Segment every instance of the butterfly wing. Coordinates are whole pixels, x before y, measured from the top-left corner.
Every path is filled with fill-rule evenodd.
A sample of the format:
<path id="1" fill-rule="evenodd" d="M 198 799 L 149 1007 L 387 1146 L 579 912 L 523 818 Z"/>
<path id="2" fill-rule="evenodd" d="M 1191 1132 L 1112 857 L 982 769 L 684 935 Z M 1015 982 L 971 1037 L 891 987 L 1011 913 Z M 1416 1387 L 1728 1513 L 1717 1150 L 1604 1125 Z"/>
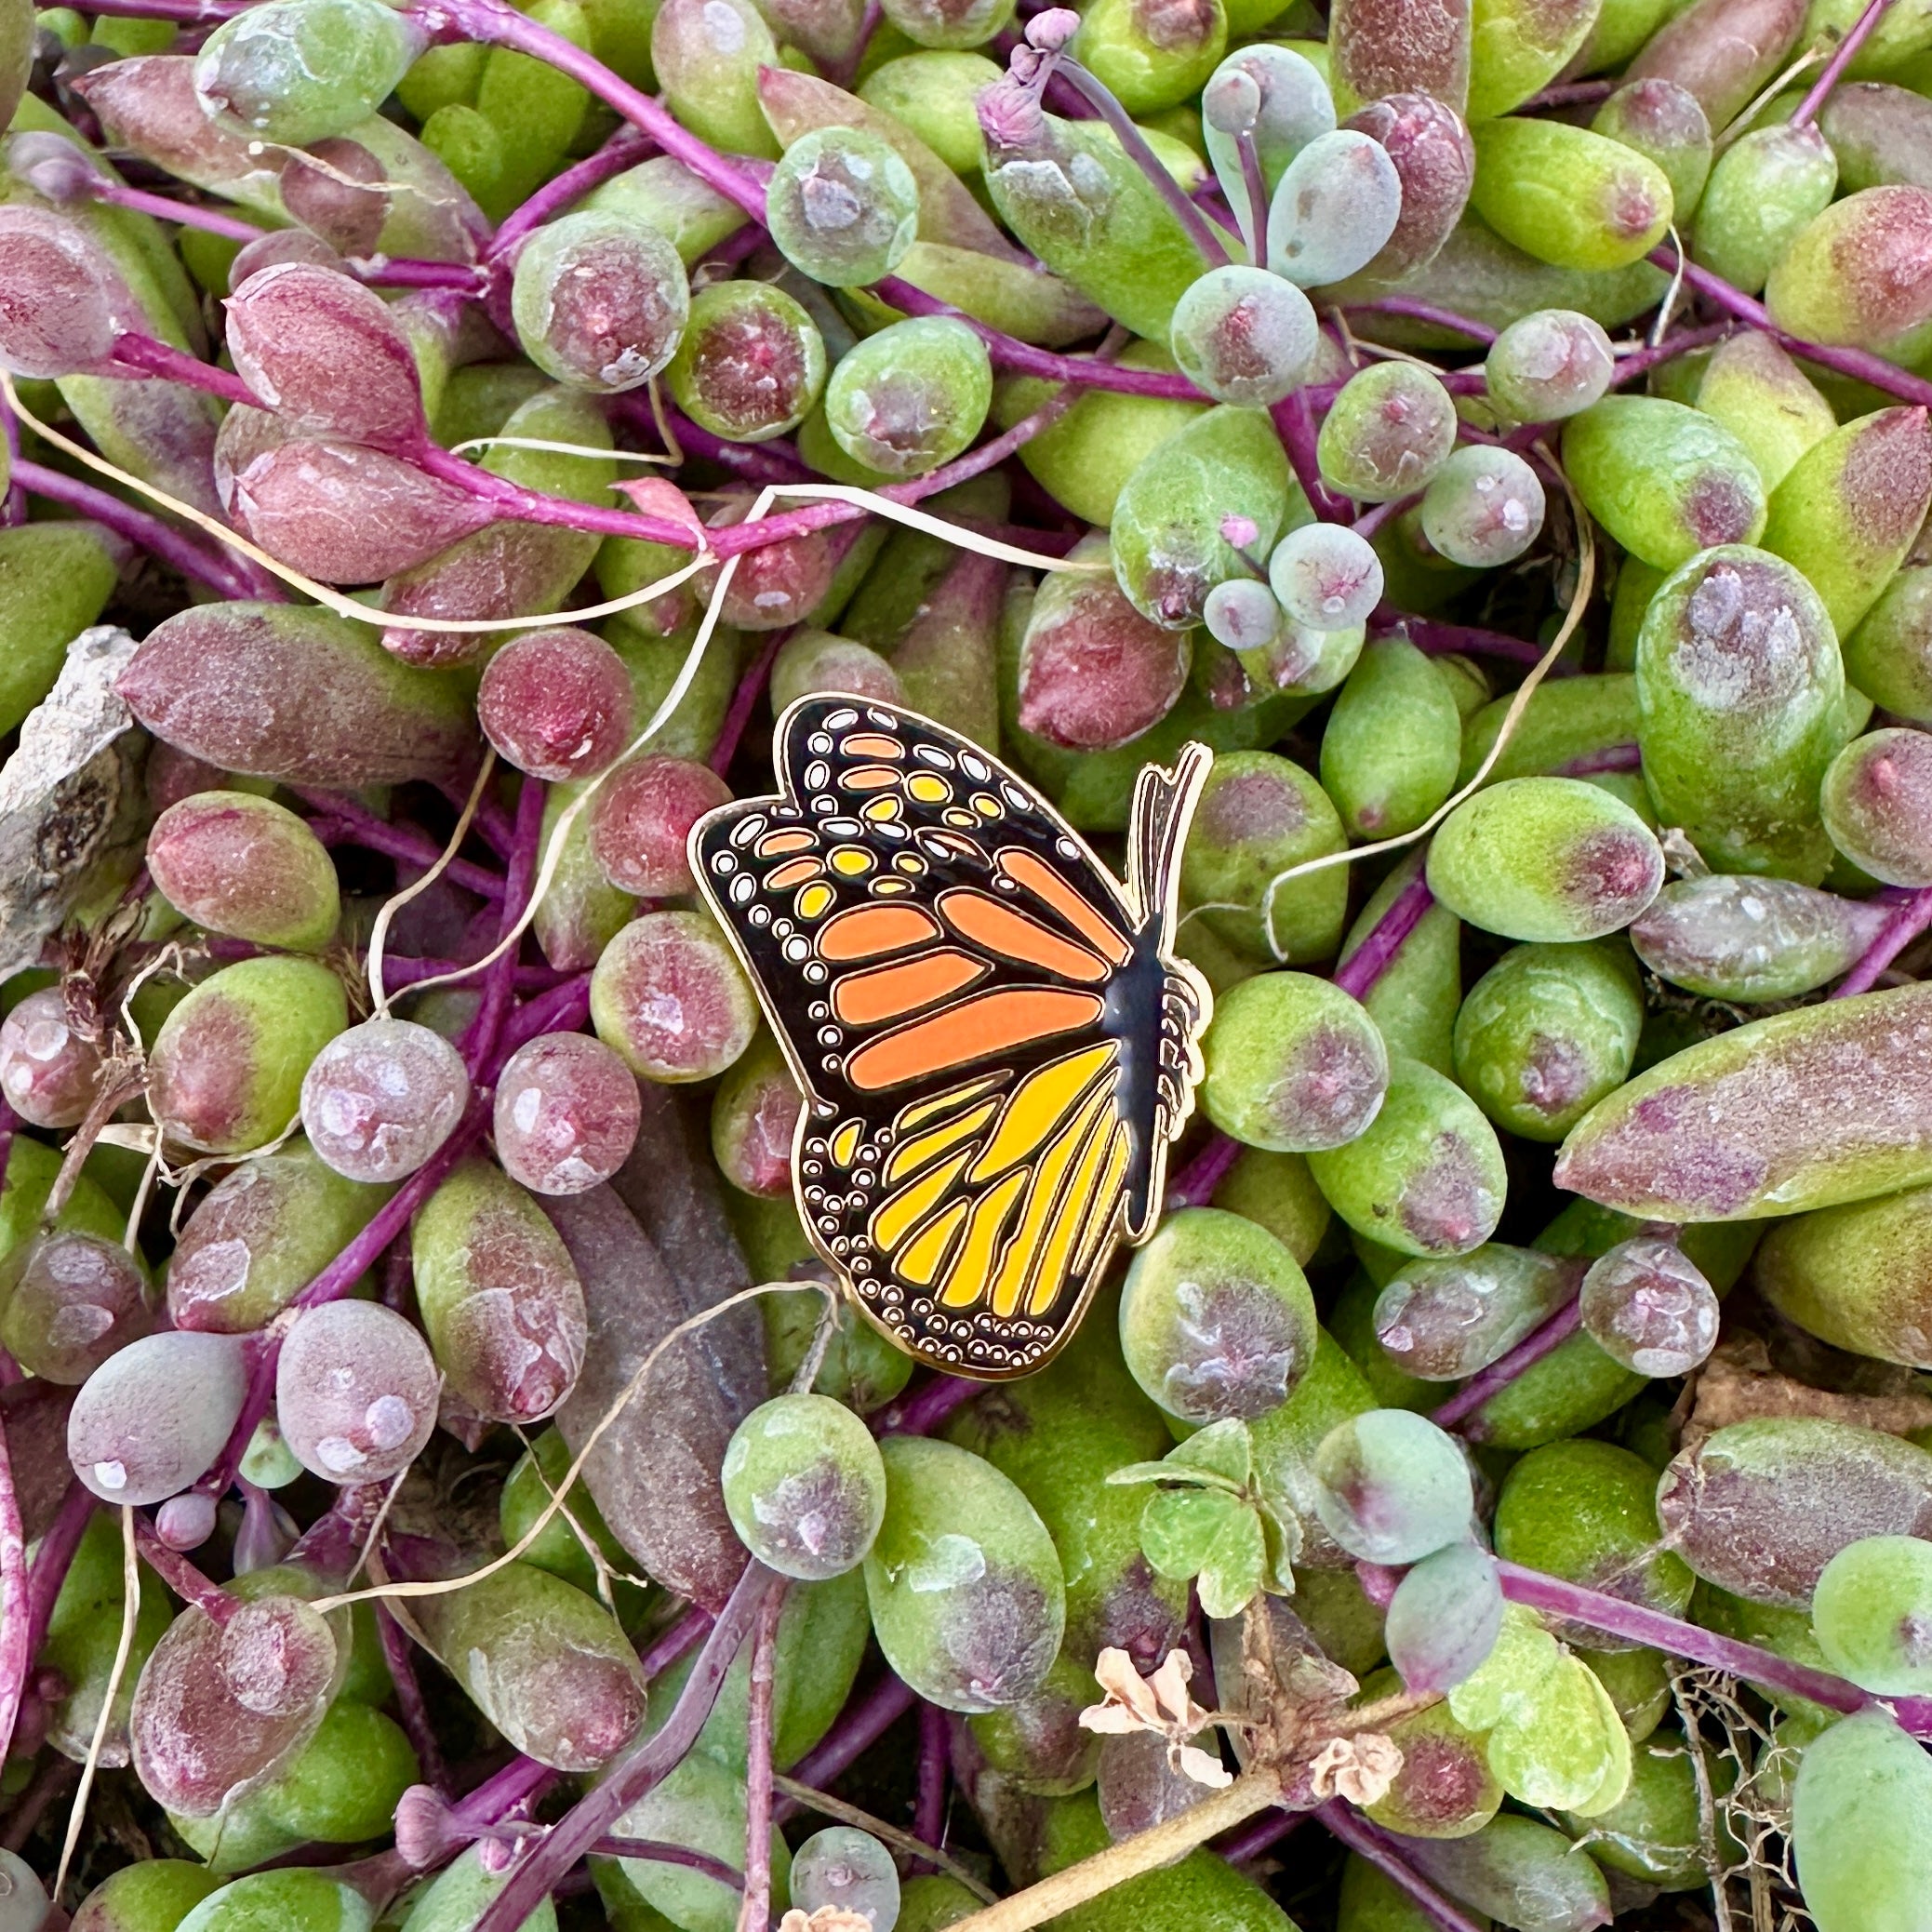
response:
<path id="1" fill-rule="evenodd" d="M 1156 1209 L 1166 1148 L 1185 1116 L 1193 1038 L 1205 1018 L 1206 995 L 1159 955 L 1166 932 L 1092 856 L 1035 792 L 967 740 L 892 706 L 825 696 L 800 701 L 779 721 L 779 797 L 738 801 L 709 815 L 691 833 L 692 863 L 701 889 L 748 966 L 807 1100 L 793 1162 L 799 1209 L 811 1242 L 877 1322 L 909 1351 L 945 1369 L 995 1379 L 1036 1368 L 1072 1331 L 1116 1243 L 1143 1234 Z"/>

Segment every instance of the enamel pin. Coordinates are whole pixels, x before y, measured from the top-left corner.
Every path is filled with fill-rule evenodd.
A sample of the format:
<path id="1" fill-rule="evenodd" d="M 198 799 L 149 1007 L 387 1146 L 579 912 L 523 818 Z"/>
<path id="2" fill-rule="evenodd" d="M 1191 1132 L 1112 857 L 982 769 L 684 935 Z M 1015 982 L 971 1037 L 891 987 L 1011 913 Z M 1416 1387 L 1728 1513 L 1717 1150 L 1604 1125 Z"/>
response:
<path id="1" fill-rule="evenodd" d="M 961 736 L 896 706 L 829 695 L 796 701 L 777 723 L 778 796 L 732 801 L 693 827 L 688 850 L 701 895 L 734 943 L 806 1099 L 792 1163 L 798 1211 L 812 1245 L 868 1315 L 914 1357 L 951 1374 L 1004 1380 L 1041 1367 L 1073 1332 L 1117 1243 L 1142 1243 L 1158 1220 L 1168 1149 L 1190 1116 L 1212 994 L 1197 970 L 1172 955 L 1180 851 L 1212 755 L 1191 742 L 1171 769 L 1143 768 L 1129 808 L 1126 884 L 1117 880 L 1034 789 Z"/>

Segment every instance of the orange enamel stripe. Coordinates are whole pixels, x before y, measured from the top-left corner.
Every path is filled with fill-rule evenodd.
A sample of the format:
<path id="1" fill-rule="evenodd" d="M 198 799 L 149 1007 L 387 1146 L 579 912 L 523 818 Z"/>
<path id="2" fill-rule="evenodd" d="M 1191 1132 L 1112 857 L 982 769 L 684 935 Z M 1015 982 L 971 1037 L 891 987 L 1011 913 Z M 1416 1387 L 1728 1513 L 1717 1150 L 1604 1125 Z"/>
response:
<path id="1" fill-rule="evenodd" d="M 1065 1190 L 1061 1208 L 1056 1219 L 1034 1272 L 1026 1312 L 1034 1319 L 1048 1312 L 1068 1279 L 1070 1257 L 1084 1222 L 1099 1207 L 1111 1215 L 1112 1207 L 1097 1192 L 1098 1176 L 1112 1139 L 1104 1119 L 1090 1132 Z"/>
<path id="2" fill-rule="evenodd" d="M 1053 1227 L 1063 1181 L 1087 1137 L 1094 1129 L 1109 1097 L 1099 1093 L 1073 1118 L 1032 1170 L 1029 1193 L 1018 1229 L 1009 1244 L 991 1289 L 992 1312 L 1003 1319 L 1013 1315 L 1031 1280 L 1042 1245 Z M 1066 1210 L 1077 1222 L 1086 1205 L 1083 1199 L 1068 1202 Z"/>
<path id="3" fill-rule="evenodd" d="M 944 1306 L 969 1307 L 981 1299 L 985 1293 L 1000 1232 L 1024 1187 L 1027 1178 L 1025 1170 L 1017 1170 L 994 1185 L 974 1206 L 963 1243 L 935 1298 Z"/>
<path id="4" fill-rule="evenodd" d="M 929 1286 L 943 1263 L 954 1237 L 969 1212 L 969 1202 L 957 1199 L 918 1231 L 910 1239 L 893 1261 L 895 1272 L 918 1286 Z"/>
<path id="5" fill-rule="evenodd" d="M 885 1165 L 883 1178 L 886 1185 L 893 1186 L 974 1133 L 993 1117 L 995 1106 L 990 1100 L 953 1121 L 906 1141 L 894 1150 Z"/>
<path id="6" fill-rule="evenodd" d="M 899 785 L 900 775 L 897 770 L 886 766 L 873 765 L 855 767 L 846 772 L 840 780 L 842 789 L 856 792 L 876 791 Z"/>
<path id="7" fill-rule="evenodd" d="M 858 733 L 842 740 L 842 750 L 846 755 L 856 757 L 898 758 L 903 756 L 903 747 L 898 740 L 886 736 L 872 733 Z"/>
<path id="8" fill-rule="evenodd" d="M 1009 847 L 999 854 L 997 869 L 1039 898 L 1092 944 L 1104 956 L 1118 966 L 1126 965 L 1131 953 L 1126 938 L 1057 873 L 1031 851 Z"/>
<path id="9" fill-rule="evenodd" d="M 811 848 L 817 843 L 815 834 L 805 830 L 793 829 L 773 832 L 759 842 L 756 851 L 760 858 L 773 858 Z"/>
<path id="10" fill-rule="evenodd" d="M 1129 1157 L 1128 1131 L 1124 1125 L 1116 1124 L 1109 1145 L 1106 1166 L 1092 1201 L 1074 1259 L 1074 1272 L 1085 1275 L 1092 1266 L 1097 1251 L 1111 1228 Z"/>
<path id="11" fill-rule="evenodd" d="M 872 1216 L 871 1232 L 875 1245 L 886 1254 L 894 1250 L 912 1229 L 941 1201 L 950 1186 L 963 1169 L 970 1153 L 968 1149 L 932 1170 L 886 1200 Z"/>
<path id="12" fill-rule="evenodd" d="M 1006 1103 L 998 1126 L 969 1177 L 975 1181 L 983 1180 L 1031 1156 L 1078 1103 L 1091 1081 L 1114 1059 L 1117 1049 L 1112 1043 L 1099 1044 L 1038 1069 L 1019 1083 Z"/>
<path id="13" fill-rule="evenodd" d="M 913 905 L 868 904 L 853 908 L 832 919 L 817 938 L 819 956 L 833 963 L 873 958 L 942 936 L 940 926 L 929 912 Z"/>
<path id="14" fill-rule="evenodd" d="M 997 1056 L 1016 1046 L 1097 1023 L 1104 1011 L 1101 1000 L 1093 993 L 1039 988 L 1014 988 L 989 992 L 873 1040 L 851 1055 L 845 1065 L 846 1081 L 861 1091 L 879 1091 Z"/>
<path id="15" fill-rule="evenodd" d="M 1039 921 L 974 887 L 961 886 L 941 893 L 936 903 L 941 917 L 954 931 L 1001 955 L 1074 980 L 1096 984 L 1105 980 L 1111 971 L 1106 962 L 1085 946 L 1070 941 Z"/>
<path id="16" fill-rule="evenodd" d="M 957 948 L 945 947 L 898 963 L 845 975 L 836 981 L 832 999 L 833 1013 L 844 1023 L 860 1026 L 876 1024 L 926 1007 L 977 982 L 993 969 L 984 962 Z"/>
<path id="17" fill-rule="evenodd" d="M 766 889 L 772 891 L 784 891 L 815 876 L 819 870 L 820 860 L 816 856 L 793 859 L 778 867 L 766 876 L 764 883 Z"/>

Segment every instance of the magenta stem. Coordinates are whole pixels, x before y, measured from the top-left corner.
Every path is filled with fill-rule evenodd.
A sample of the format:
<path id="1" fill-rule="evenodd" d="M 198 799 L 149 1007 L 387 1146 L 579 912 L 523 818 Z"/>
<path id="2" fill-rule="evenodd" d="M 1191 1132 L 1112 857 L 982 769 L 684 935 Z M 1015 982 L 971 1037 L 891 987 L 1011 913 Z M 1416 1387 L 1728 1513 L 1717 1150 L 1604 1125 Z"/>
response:
<path id="1" fill-rule="evenodd" d="M 560 1773 L 521 1755 L 460 1800 L 451 1810 L 449 1819 L 467 1843 L 485 1829 L 523 1811 L 562 1777 Z"/>
<path id="2" fill-rule="evenodd" d="M 763 224 L 766 200 L 763 185 L 741 165 L 725 157 L 683 127 L 662 104 L 624 81 L 589 53 L 500 0 L 418 0 L 407 9 L 439 40 L 467 39 L 508 47 L 540 60 L 581 84 L 713 188 Z"/>
<path id="3" fill-rule="evenodd" d="M 10 406 L 0 398 L 0 435 L 4 435 L 4 443 L 10 479 L 6 488 L 0 491 L 0 527 L 12 527 L 25 521 L 27 513 L 24 491 L 19 481 L 18 471 L 21 460 L 20 425 Z"/>
<path id="4" fill-rule="evenodd" d="M 1335 1837 L 1390 1878 L 1442 1932 L 1480 1932 L 1479 1925 L 1405 1860 L 1392 1837 L 1364 1819 L 1339 1798 L 1332 1798 L 1319 1806 L 1313 1814 Z"/>
<path id="5" fill-rule="evenodd" d="M 820 1789 L 834 1780 L 917 1703 L 914 1694 L 895 1675 L 888 1672 L 863 1695 L 851 1700 L 824 1739 L 793 1767 L 790 1775 L 796 1782 Z M 808 1807 L 800 1801 L 787 1799 L 775 1807 L 774 1820 L 779 1822 Z"/>
<path id="6" fill-rule="evenodd" d="M 1486 345 L 1496 341 L 1498 331 L 1485 324 L 1443 307 L 1412 298 L 1393 294 L 1343 304 L 1342 314 L 1377 313 L 1415 319 L 1469 337 L 1472 341 Z"/>
<path id="7" fill-rule="evenodd" d="M 1869 4 L 1838 47 L 1792 117 L 1789 126 L 1801 129 L 1806 127 L 1824 105 L 1856 54 L 1873 32 L 1892 4 L 1892 0 L 1869 0 Z"/>
<path id="8" fill-rule="evenodd" d="M 898 277 L 888 277 L 874 285 L 873 293 L 893 307 L 912 315 L 941 315 L 963 321 L 985 341 L 995 366 L 1011 371 L 1120 393 L 1206 403 L 1211 400 L 1178 373 L 1116 367 L 1095 359 L 1057 353 L 1021 341 L 979 321 Z"/>
<path id="9" fill-rule="evenodd" d="M 1330 494 L 1321 479 L 1317 453 L 1317 437 L 1309 389 L 1303 387 L 1272 407 L 1270 415 L 1298 480 L 1320 520 L 1342 524 L 1352 520 L 1353 510 L 1340 499 Z"/>
<path id="10" fill-rule="evenodd" d="M 384 958 L 385 984 L 393 992 L 431 979 L 469 975 L 480 969 L 477 962 L 427 957 Z M 546 966 L 520 965 L 514 968 L 514 987 L 521 993 L 549 993 L 575 977 Z"/>
<path id="11" fill-rule="evenodd" d="M 1518 113 L 1531 113 L 1545 110 L 1579 105 L 1593 104 L 1608 98 L 1619 84 L 1608 80 L 1579 82 L 1555 86 L 1543 90 L 1512 111 Z"/>
<path id="12" fill-rule="evenodd" d="M 1431 1419 L 1446 1430 L 1474 1415 L 1488 1400 L 1580 1328 L 1580 1301 L 1574 1298 L 1509 1352 L 1468 1379 L 1455 1394 L 1431 1413 Z"/>
<path id="13" fill-rule="evenodd" d="M 919 1703 L 919 1757 L 913 1835 L 926 1845 L 943 1848 L 947 1819 L 950 1740 L 946 1713 L 938 1707 L 923 1700 Z M 925 1861 L 916 1861 L 919 1870 L 930 1869 Z"/>
<path id="14" fill-rule="evenodd" d="M 1420 869 L 1390 903 L 1372 930 L 1332 975 L 1332 983 L 1357 1000 L 1362 1000 L 1393 963 L 1403 945 L 1435 901 Z"/>
<path id="15" fill-rule="evenodd" d="M 708 1611 L 694 1606 L 675 1623 L 659 1636 L 640 1656 L 640 1663 L 647 1683 L 690 1652 L 703 1637 L 714 1620 Z"/>
<path id="16" fill-rule="evenodd" d="M 1932 384 L 1868 351 L 1811 342 L 1779 328 L 1764 305 L 1665 244 L 1646 259 L 1668 273 L 1681 268 L 1685 284 L 1752 326 L 1768 333 L 1792 354 L 1854 378 L 1913 405 L 1932 406 Z"/>
<path id="17" fill-rule="evenodd" d="M 419 289 L 447 289 L 469 295 L 480 294 L 487 284 L 486 273 L 472 264 L 379 256 L 349 262 L 359 279 L 372 286 Z"/>
<path id="18" fill-rule="evenodd" d="M 746 1568 L 718 1617 L 669 1716 L 655 1734 L 614 1763 L 604 1779 L 540 1839 L 476 1923 L 473 1932 L 513 1932 L 623 1814 L 685 1759 L 709 1717 L 727 1672 L 756 1621 L 766 1596 L 781 1579 L 754 1560 Z"/>
<path id="19" fill-rule="evenodd" d="M 1198 1153 L 1167 1183 L 1162 1203 L 1166 1211 L 1206 1206 L 1244 1150 L 1242 1143 L 1224 1134 L 1216 1131 Z"/>
<path id="20" fill-rule="evenodd" d="M 167 20 L 188 25 L 215 25 L 244 11 L 252 0 L 104 0 L 102 5 L 89 7 L 90 17 Z"/>
<path id="21" fill-rule="evenodd" d="M 1078 60 L 1062 54 L 1054 69 L 1086 100 L 1115 135 L 1123 150 L 1190 236 L 1209 268 L 1229 265 L 1229 255 L 1204 215 L 1153 152 L 1139 129 L 1110 88 Z"/>
<path id="22" fill-rule="evenodd" d="M 30 1586 L 23 1526 L 4 1425 L 0 1425 L 0 1761 L 4 1759 L 12 1741 L 22 1696 L 33 1657 Z"/>
<path id="23" fill-rule="evenodd" d="M 184 1553 L 174 1550 L 161 1540 L 145 1512 L 137 1510 L 134 1513 L 134 1535 L 140 1560 L 158 1575 L 175 1595 L 202 1611 L 219 1624 L 225 1624 L 241 1606 L 241 1602 L 204 1575 Z"/>
<path id="24" fill-rule="evenodd" d="M 156 219 L 193 228 L 246 244 L 260 239 L 267 231 L 254 223 L 191 203 L 180 202 L 160 194 L 131 188 L 100 176 L 87 190 L 89 196 L 98 202 L 141 212 Z"/>
<path id="25" fill-rule="evenodd" d="M 1537 664 L 1543 655 L 1543 647 L 1530 641 L 1485 629 L 1440 621 L 1397 611 L 1385 605 L 1378 607 L 1370 621 L 1379 633 L 1400 625 L 1418 648 L 1428 654 L 1465 654 L 1493 657 L 1527 665 Z"/>
<path id="26" fill-rule="evenodd" d="M 499 933 L 499 943 L 510 940 L 528 899 L 539 857 L 547 787 L 534 777 L 525 776 L 520 789 Z M 512 1003 L 518 948 L 512 942 L 493 960 L 486 971 L 482 1004 L 467 1033 L 461 1048 L 473 1078 L 477 1078 L 494 1053 Z"/>
<path id="27" fill-rule="evenodd" d="M 796 633 L 796 626 L 769 633 L 754 660 L 739 680 L 708 760 L 711 769 L 721 776 L 727 772 L 737 753 L 742 735 L 767 684 L 773 663 L 784 642 Z"/>
<path id="28" fill-rule="evenodd" d="M 1248 204 L 1247 242 L 1251 264 L 1265 268 L 1267 260 L 1267 230 L 1269 199 L 1265 175 L 1254 132 L 1250 128 L 1240 130 L 1235 139 L 1244 188 Z"/>
<path id="29" fill-rule="evenodd" d="M 876 1435 L 926 1435 L 944 1422 L 956 1409 L 985 1390 L 982 1383 L 937 1373 L 930 1379 L 867 1420 Z"/>
<path id="30" fill-rule="evenodd" d="M 1251 1861 L 1305 1824 L 1314 1814 L 1304 1811 L 1286 1811 L 1278 1808 L 1263 1814 L 1230 1836 L 1215 1842 L 1212 1848 L 1228 1863 L 1236 1864 Z"/>
<path id="31" fill-rule="evenodd" d="M 27 492 L 72 509 L 142 548 L 184 577 L 207 586 L 224 599 L 249 600 L 260 594 L 254 576 L 161 519 L 92 485 L 28 460 L 14 464 L 14 484 Z"/>
<path id="32" fill-rule="evenodd" d="M 386 822 L 348 793 L 299 785 L 287 788 L 304 804 L 338 821 L 354 844 L 423 870 L 439 863 L 443 848 L 427 835 Z M 487 869 L 458 858 L 444 866 L 443 877 L 493 901 L 501 899 L 506 889 L 504 878 Z"/>
<path id="33" fill-rule="evenodd" d="M 691 1847 L 658 1841 L 606 1836 L 591 1847 L 592 1854 L 678 1865 L 699 1872 L 734 1890 L 744 1891 L 747 1887 L 747 1876 L 723 1859 Z"/>
<path id="34" fill-rule="evenodd" d="M 229 402 L 260 409 L 266 406 L 239 377 L 155 339 L 134 333 L 124 333 L 113 338 L 113 359 L 125 369 L 195 387 Z"/>
<path id="35" fill-rule="evenodd" d="M 486 253 L 492 262 L 513 258 L 512 252 L 538 227 L 605 181 L 625 171 L 658 151 L 655 140 L 628 126 L 620 128 L 596 152 L 551 179 L 500 223 Z"/>
<path id="36" fill-rule="evenodd" d="M 433 1731 L 420 1685 L 416 1674 L 411 1641 L 384 1603 L 375 1606 L 378 1630 L 390 1674 L 394 1686 L 400 1720 L 414 1750 L 423 1780 L 446 1797 L 450 1790 L 448 1770 Z"/>
<path id="37" fill-rule="evenodd" d="M 660 397 L 664 420 L 683 452 L 730 471 L 744 482 L 758 485 L 816 481 L 817 473 L 796 458 L 790 445 L 780 440 L 754 445 L 735 444 L 703 428 L 678 410 L 667 398 Z M 629 391 L 616 399 L 620 412 L 634 423 L 656 433 L 658 427 L 647 395 Z"/>
<path id="38" fill-rule="evenodd" d="M 506 1059 L 525 1043 L 549 1033 L 580 1031 L 588 1018 L 591 973 L 584 972 L 526 1003 L 509 1017 L 503 1028 L 493 1061 L 486 1072 L 493 1081 Z"/>
<path id="39" fill-rule="evenodd" d="M 1886 926 L 1831 995 L 1844 997 L 1870 992 L 1900 952 L 1932 924 L 1932 886 L 1914 891 L 1898 906 Z"/>
<path id="40" fill-rule="evenodd" d="M 1734 332 L 1733 325 L 1727 321 L 1672 332 L 1660 342 L 1618 358 L 1611 386 L 1618 389 L 1656 367 L 1699 349 L 1717 344 Z"/>
<path id="41" fill-rule="evenodd" d="M 1497 1567 L 1506 1599 L 1711 1667 L 1845 1713 L 1882 1702 L 1913 1736 L 1932 1737 L 1932 1699 L 1911 1697 L 1875 1699 L 1844 1678 L 1790 1660 L 1755 1646 L 1726 1637 L 1674 1617 L 1508 1562 L 1498 1561 Z"/>
<path id="42" fill-rule="evenodd" d="M 100 1501 L 76 1477 L 69 1484 L 52 1523 L 38 1541 L 29 1578 L 28 1606 L 29 1657 L 36 1655 L 46 1635 L 53 1609 L 84 1534 Z"/>

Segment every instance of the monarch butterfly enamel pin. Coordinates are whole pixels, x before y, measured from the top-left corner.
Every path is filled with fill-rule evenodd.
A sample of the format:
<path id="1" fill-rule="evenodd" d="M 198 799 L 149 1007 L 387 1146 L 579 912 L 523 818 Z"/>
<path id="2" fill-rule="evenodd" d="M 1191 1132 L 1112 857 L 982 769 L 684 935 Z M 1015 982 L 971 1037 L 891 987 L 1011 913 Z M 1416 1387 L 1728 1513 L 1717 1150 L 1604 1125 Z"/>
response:
<path id="1" fill-rule="evenodd" d="M 1132 794 L 1123 885 L 1033 788 L 964 738 L 898 707 L 833 695 L 800 700 L 778 720 L 775 747 L 779 794 L 720 806 L 692 828 L 688 851 L 700 891 L 743 960 L 805 1097 L 792 1163 L 797 1206 L 810 1243 L 867 1314 L 903 1349 L 946 1373 L 1005 1380 L 1040 1368 L 1073 1332 L 1116 1245 L 1144 1242 L 1158 1219 L 1168 1149 L 1190 1116 L 1212 994 L 1196 969 L 1172 955 L 1179 854 L 1212 755 L 1189 743 L 1171 769 L 1143 768 Z"/>

